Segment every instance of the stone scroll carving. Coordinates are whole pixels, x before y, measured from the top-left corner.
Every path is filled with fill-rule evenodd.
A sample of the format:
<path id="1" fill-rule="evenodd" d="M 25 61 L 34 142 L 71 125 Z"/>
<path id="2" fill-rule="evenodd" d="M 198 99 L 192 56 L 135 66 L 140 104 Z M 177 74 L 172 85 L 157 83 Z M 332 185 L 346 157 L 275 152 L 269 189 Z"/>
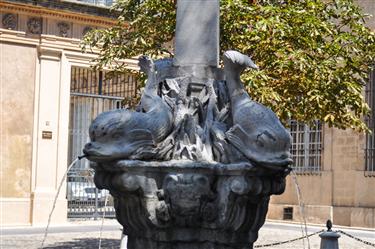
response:
<path id="1" fill-rule="evenodd" d="M 84 36 L 88 33 L 93 30 L 93 27 L 89 26 L 88 26 L 84 27 L 84 28 L 82 32 L 82 36 Z"/>
<path id="2" fill-rule="evenodd" d="M 59 36 L 64 37 L 68 37 L 70 29 L 71 29 L 71 25 L 69 23 L 65 22 L 61 22 L 57 23 L 57 24 L 59 35 Z"/>
<path id="3" fill-rule="evenodd" d="M 2 24 L 5 29 L 14 30 L 17 28 L 17 23 L 18 19 L 16 14 L 10 13 L 6 13 L 8 14 L 4 14 L 2 18 Z"/>
<path id="4" fill-rule="evenodd" d="M 36 17 L 32 17 L 28 19 L 27 24 L 27 31 L 32 34 L 41 34 L 42 32 L 42 18 Z"/>
<path id="5" fill-rule="evenodd" d="M 197 163 L 193 163 L 192 167 L 186 167 L 186 163 L 180 166 L 179 161 L 172 161 L 164 166 L 149 165 L 139 171 L 133 171 L 136 160 L 133 166 L 127 161 L 120 161 L 111 167 L 117 171 L 109 171 L 107 167 L 100 164 L 95 164 L 95 184 L 100 188 L 110 189 L 111 193 L 115 199 L 117 218 L 124 228 L 124 233 L 128 235 L 128 249 L 142 249 L 146 248 L 155 249 L 213 248 L 218 249 L 238 249 L 251 248 L 258 235 L 258 230 L 264 223 L 270 195 L 283 193 L 285 186 L 285 174 L 258 177 L 251 167 L 234 170 L 228 165 L 215 165 L 217 170 L 205 171 L 206 167 Z M 145 168 L 148 173 L 144 176 Z M 152 170 L 155 166 L 159 170 Z M 137 165 L 143 165 L 139 161 Z"/>

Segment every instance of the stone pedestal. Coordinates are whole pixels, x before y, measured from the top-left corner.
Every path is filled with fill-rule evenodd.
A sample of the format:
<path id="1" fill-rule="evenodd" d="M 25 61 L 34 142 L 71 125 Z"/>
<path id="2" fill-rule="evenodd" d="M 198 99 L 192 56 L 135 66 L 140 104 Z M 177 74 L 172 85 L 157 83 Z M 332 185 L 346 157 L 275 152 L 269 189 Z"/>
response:
<path id="1" fill-rule="evenodd" d="M 283 193 L 285 186 L 285 175 L 289 172 L 282 172 L 270 175 L 248 163 L 230 164 L 214 164 L 181 160 L 161 162 L 148 162 L 132 160 L 124 160 L 109 164 L 99 164 L 93 163 L 92 167 L 95 168 L 95 184 L 100 188 L 109 189 L 114 199 L 117 220 L 123 225 L 123 231 L 128 237 L 127 249 L 183 249 L 187 248 L 214 249 L 234 249 L 251 248 L 258 235 L 258 231 L 264 223 L 270 195 Z"/>

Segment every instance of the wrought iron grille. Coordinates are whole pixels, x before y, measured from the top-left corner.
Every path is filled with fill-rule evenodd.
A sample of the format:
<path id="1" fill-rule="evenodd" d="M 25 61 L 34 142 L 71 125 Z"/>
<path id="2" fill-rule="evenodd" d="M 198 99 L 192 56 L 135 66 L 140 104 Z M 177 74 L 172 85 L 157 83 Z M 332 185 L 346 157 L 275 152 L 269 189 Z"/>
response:
<path id="1" fill-rule="evenodd" d="M 71 87 L 69 136 L 69 161 L 71 162 L 81 154 L 84 146 L 89 140 L 89 136 L 88 132 L 90 123 L 99 113 L 113 109 L 117 109 L 122 108 L 123 99 L 127 98 L 136 97 L 137 82 L 134 75 L 119 75 L 111 79 L 106 79 L 106 72 L 95 72 L 87 68 L 71 67 Z M 92 177 L 92 172 L 90 169 L 88 160 L 84 159 L 77 162 L 68 173 L 67 185 L 68 215 L 69 218 L 86 218 L 97 217 L 105 211 L 106 217 L 114 217 L 114 211 L 112 197 L 108 197 L 109 201 L 107 207 L 105 207 L 105 200 L 109 194 L 108 191 L 95 188 Z"/>
<path id="2" fill-rule="evenodd" d="M 366 117 L 366 122 L 368 126 L 372 132 L 372 134 L 367 133 L 366 135 L 365 154 L 365 170 L 368 171 L 375 171 L 375 69 L 374 66 L 370 73 L 370 76 L 368 84 L 366 86 L 366 100 L 368 104 L 371 109 L 370 115 Z"/>
<path id="3" fill-rule="evenodd" d="M 322 123 L 317 120 L 313 126 L 309 126 L 303 123 L 295 121 L 290 121 L 290 131 L 292 138 L 291 154 L 294 161 L 293 165 L 293 169 L 299 172 L 316 172 L 321 170 L 322 140 Z"/>

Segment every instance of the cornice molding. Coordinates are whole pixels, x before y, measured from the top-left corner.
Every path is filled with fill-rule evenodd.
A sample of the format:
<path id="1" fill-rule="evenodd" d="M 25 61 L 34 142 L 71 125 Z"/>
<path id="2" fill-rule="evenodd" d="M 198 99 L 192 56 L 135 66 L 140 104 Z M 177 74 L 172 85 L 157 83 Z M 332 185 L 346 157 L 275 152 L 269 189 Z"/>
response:
<path id="1" fill-rule="evenodd" d="M 42 45 L 38 45 L 38 51 L 39 57 L 40 59 L 56 61 L 60 61 L 63 50 L 62 49 L 58 49 Z"/>
<path id="2" fill-rule="evenodd" d="M 90 25 L 94 25 L 103 27 L 107 27 L 115 24 L 116 20 L 111 18 L 107 18 L 99 16 L 90 15 L 82 13 L 75 13 L 62 10 L 50 9 L 42 7 L 36 6 L 32 6 L 23 4 L 13 3 L 2 1 L 0 4 L 0 11 L 5 12 L 11 12 L 24 13 L 29 15 L 40 16 L 48 18 L 48 17 L 58 19 L 62 19 L 70 21 L 82 22 Z"/>
<path id="3" fill-rule="evenodd" d="M 40 43 L 39 39 L 34 39 L 26 37 L 26 33 L 21 31 L 16 31 L 4 29 L 0 29 L 0 42 L 16 43 L 26 45 L 32 45 L 36 46 Z"/>

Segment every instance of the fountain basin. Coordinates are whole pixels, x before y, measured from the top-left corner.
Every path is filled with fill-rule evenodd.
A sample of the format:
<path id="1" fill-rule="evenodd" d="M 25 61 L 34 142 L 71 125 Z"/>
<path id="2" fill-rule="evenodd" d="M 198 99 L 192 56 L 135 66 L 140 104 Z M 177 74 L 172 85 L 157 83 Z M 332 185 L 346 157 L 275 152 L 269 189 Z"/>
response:
<path id="1" fill-rule="evenodd" d="M 128 249 L 183 249 L 187 248 L 216 249 L 228 249 L 251 248 L 258 236 L 258 231 L 265 221 L 270 195 L 275 194 L 281 194 L 285 188 L 285 176 L 289 173 L 289 169 L 269 171 L 269 169 L 253 165 L 248 162 L 229 164 L 201 162 L 182 160 L 158 162 L 153 161 L 122 160 L 109 163 L 92 163 L 95 173 L 94 181 L 97 187 L 103 189 L 108 189 L 114 198 L 117 219 L 123 227 L 123 233 L 128 236 Z"/>

